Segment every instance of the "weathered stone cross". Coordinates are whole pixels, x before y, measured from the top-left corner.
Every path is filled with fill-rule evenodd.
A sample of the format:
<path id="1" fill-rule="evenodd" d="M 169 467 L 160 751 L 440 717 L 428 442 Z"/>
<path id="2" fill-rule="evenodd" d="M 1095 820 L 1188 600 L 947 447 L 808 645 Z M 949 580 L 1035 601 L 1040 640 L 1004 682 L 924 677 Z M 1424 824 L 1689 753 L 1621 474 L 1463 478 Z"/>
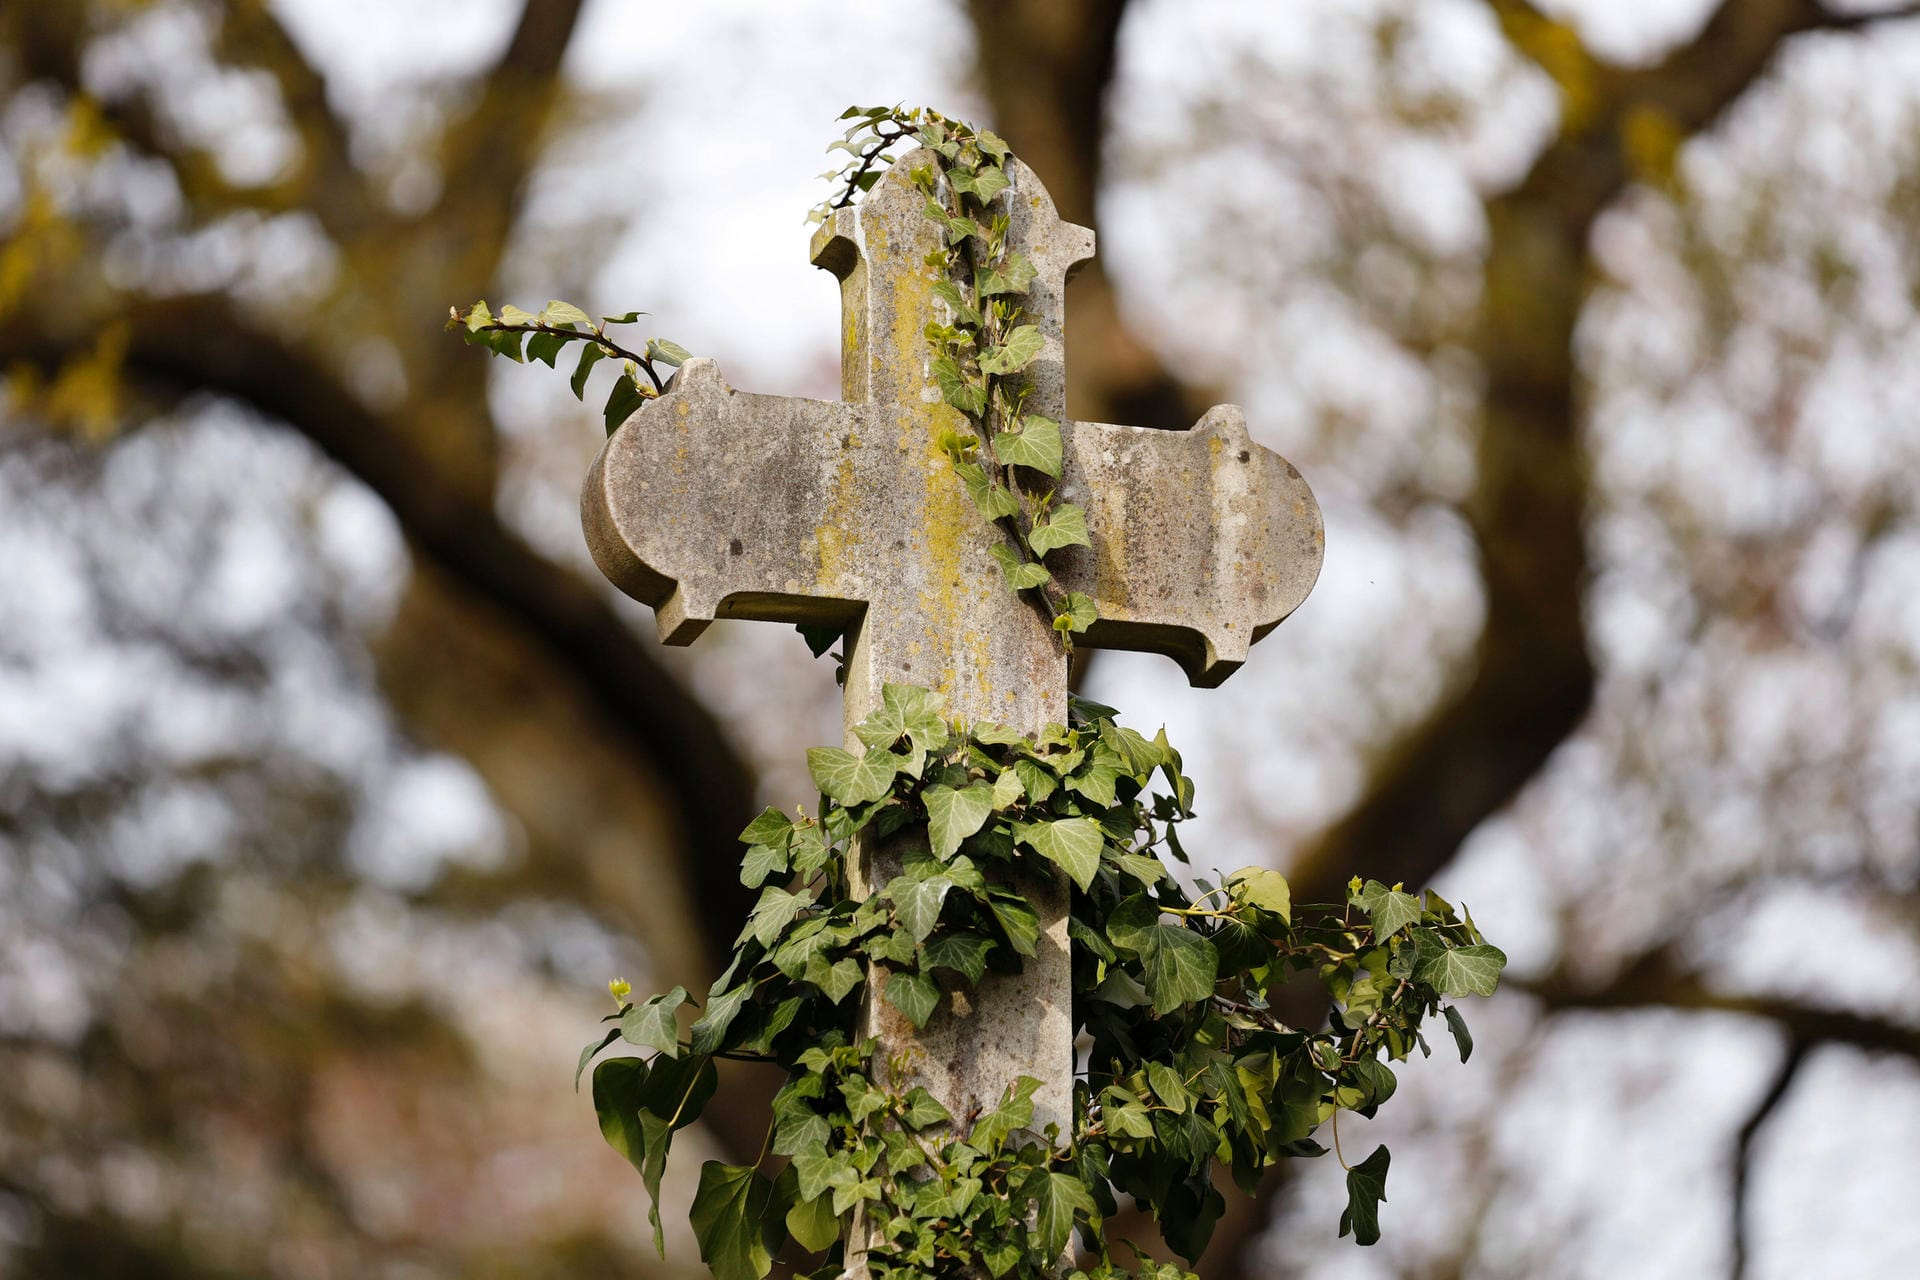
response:
<path id="1" fill-rule="evenodd" d="M 927 258 L 944 244 L 908 174 L 935 157 L 919 151 L 898 161 L 857 208 L 837 210 L 812 241 L 813 261 L 842 280 L 842 404 L 750 394 L 730 389 L 711 360 L 696 359 L 610 438 L 585 484 L 583 522 L 597 564 L 620 589 L 654 607 L 664 641 L 684 646 L 717 617 L 845 626 L 849 635 L 844 706 L 849 735 L 891 682 L 925 685 L 944 693 L 950 715 L 1033 733 L 1066 719 L 1067 665 L 1059 640 L 1031 601 L 1014 596 L 989 552 L 1002 538 L 975 510 L 936 441 L 942 428 L 968 429 L 933 384 L 925 325 L 946 317 Z M 1027 409 L 1062 422 L 1065 459 L 1060 496 L 1085 508 L 1092 546 L 1056 552 L 1049 562 L 1064 587 L 1092 595 L 1101 615 L 1081 643 L 1170 654 L 1197 686 L 1217 686 L 1308 593 L 1321 565 L 1324 538 L 1317 505 L 1302 477 L 1283 459 L 1251 441 L 1238 407 L 1216 406 L 1190 431 L 1166 431 L 1066 420 L 1062 295 L 1069 274 L 1095 252 L 1092 232 L 1059 219 L 1050 196 L 1026 165 L 1009 161 L 1010 186 L 995 199 L 1011 216 L 1009 239 L 1038 269 L 1024 308 L 1046 339 L 1041 357 L 1023 374 L 1034 382 Z M 1036 1076 L 1035 1129 L 1055 1121 L 1068 1131 L 1074 1066 L 1065 879 L 1030 886 L 1044 931 L 1037 954 L 1017 977 L 991 977 L 971 993 L 950 993 L 921 1033 L 875 998 L 863 1016 L 885 1052 L 906 1054 L 921 1082 L 957 1116 L 994 1105 L 1016 1076 Z M 884 851 L 856 848 L 854 890 L 862 895 L 887 882 Z"/>

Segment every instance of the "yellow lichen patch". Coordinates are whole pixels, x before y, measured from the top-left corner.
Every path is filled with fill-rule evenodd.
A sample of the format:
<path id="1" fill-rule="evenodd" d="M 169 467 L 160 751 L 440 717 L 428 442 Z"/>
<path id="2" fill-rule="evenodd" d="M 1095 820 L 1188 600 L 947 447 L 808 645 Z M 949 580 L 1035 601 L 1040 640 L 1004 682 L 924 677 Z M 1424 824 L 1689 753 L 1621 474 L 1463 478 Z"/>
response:
<path id="1" fill-rule="evenodd" d="M 1094 523 L 1095 589 L 1096 601 L 1103 616 L 1122 618 L 1126 616 L 1130 595 L 1127 571 L 1127 493 L 1124 485 L 1096 488 L 1093 500 L 1098 512 Z"/>
<path id="2" fill-rule="evenodd" d="M 851 584 L 847 581 L 853 553 L 860 543 L 860 497 L 856 459 L 861 440 L 856 429 L 847 435 L 835 473 L 833 491 L 815 531 L 816 581 L 824 594 L 845 593 Z"/>

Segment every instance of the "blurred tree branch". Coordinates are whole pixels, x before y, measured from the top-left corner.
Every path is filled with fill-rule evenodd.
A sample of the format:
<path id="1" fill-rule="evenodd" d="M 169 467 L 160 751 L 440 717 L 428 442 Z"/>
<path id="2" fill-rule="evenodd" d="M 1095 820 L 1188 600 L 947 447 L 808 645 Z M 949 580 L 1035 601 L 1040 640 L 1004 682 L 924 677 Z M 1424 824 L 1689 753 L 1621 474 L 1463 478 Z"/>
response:
<path id="1" fill-rule="evenodd" d="M 1738 1132 L 1733 1160 L 1733 1183 L 1730 1210 L 1731 1259 L 1730 1280 L 1744 1280 L 1748 1268 L 1751 1227 L 1749 1219 L 1749 1195 L 1752 1146 L 1758 1134 L 1788 1095 L 1810 1052 L 1811 1043 L 1795 1039 L 1791 1041 L 1769 1084 Z"/>

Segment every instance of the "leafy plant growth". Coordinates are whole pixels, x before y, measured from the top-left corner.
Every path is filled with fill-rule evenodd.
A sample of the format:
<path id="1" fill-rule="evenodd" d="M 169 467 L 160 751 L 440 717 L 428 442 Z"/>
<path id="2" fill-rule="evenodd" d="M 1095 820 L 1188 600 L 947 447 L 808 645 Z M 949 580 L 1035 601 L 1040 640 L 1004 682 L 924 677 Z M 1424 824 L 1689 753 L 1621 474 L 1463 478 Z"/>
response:
<path id="1" fill-rule="evenodd" d="M 950 724 L 938 695 L 917 686 L 886 685 L 881 707 L 854 729 L 860 749 L 813 748 L 807 762 L 821 796 L 814 815 L 767 810 L 743 831 L 742 882 L 761 891 L 726 969 L 700 1004 L 681 988 L 634 1003 L 621 981 L 607 1031 L 581 1052 L 575 1081 L 616 1041 L 641 1051 L 594 1065 L 591 1090 L 604 1137 L 641 1172 L 659 1245 L 658 1193 L 675 1133 L 697 1120 L 716 1090 L 715 1060 L 759 1061 L 785 1071 L 758 1161 L 703 1165 L 691 1219 L 702 1257 L 719 1280 L 761 1280 L 788 1244 L 822 1257 L 814 1276 L 838 1276 L 857 1215 L 874 1277 L 1051 1276 L 1077 1233 L 1095 1276 L 1177 1280 L 1188 1273 L 1135 1253 L 1123 1268 L 1105 1226 L 1126 1195 L 1151 1212 L 1173 1251 L 1197 1259 L 1224 1207 L 1217 1168 L 1248 1193 L 1276 1161 L 1326 1154 L 1315 1135 L 1327 1125 L 1348 1183 L 1340 1234 L 1376 1242 L 1390 1156 L 1383 1146 L 1350 1166 L 1339 1153 L 1338 1114 L 1372 1115 L 1396 1090 L 1394 1064 L 1430 1050 L 1422 1026 L 1440 1013 L 1464 1062 L 1473 1044 L 1453 1000 L 1493 993 L 1506 958 L 1440 896 L 1356 879 L 1343 903 L 1295 904 L 1280 873 L 1248 866 L 1215 883 L 1193 876 L 1177 828 L 1192 813 L 1193 786 L 1169 742 L 1119 725 L 1114 709 L 1074 699 L 1070 721 L 1031 737 L 988 723 Z M 1042 336 L 1021 308 L 1035 269 L 1008 241 L 1009 151 L 1002 139 L 926 110 L 850 108 L 836 195 L 814 212 L 823 219 L 873 186 L 900 140 L 916 140 L 934 160 L 911 171 L 944 243 L 932 263 L 948 319 L 926 326 L 940 395 L 969 425 L 937 441 L 982 516 L 1005 536 L 994 553 L 1010 589 L 1032 594 L 1067 646 L 1096 618 L 1092 600 L 1057 586 L 1046 556 L 1089 541 L 1084 512 L 1055 498 L 1064 454 L 1059 423 L 1025 411 Z M 1033 1131 L 1035 1079 L 1012 1080 L 995 1108 L 957 1117 L 858 1034 L 862 1002 L 881 999 L 921 1028 L 949 994 L 1020 967 L 1039 941 L 1039 916 L 1013 883 L 1058 874 L 1070 882 L 1074 1030 L 1090 1042 L 1075 1084 L 1070 1131 Z M 690 357 L 661 338 L 629 351 L 605 332 L 643 313 L 592 319 L 578 307 L 553 301 L 538 314 L 477 304 L 449 320 L 471 342 L 513 359 L 555 362 L 568 342 L 581 343 L 573 390 L 608 356 L 624 363 L 604 411 L 609 432 L 665 389 L 660 373 Z M 899 872 L 877 894 L 854 899 L 847 866 L 855 833 L 910 836 Z M 1289 1027 L 1273 1013 L 1277 991 L 1297 980 L 1320 984 L 1332 1019 L 1323 1029 Z"/>

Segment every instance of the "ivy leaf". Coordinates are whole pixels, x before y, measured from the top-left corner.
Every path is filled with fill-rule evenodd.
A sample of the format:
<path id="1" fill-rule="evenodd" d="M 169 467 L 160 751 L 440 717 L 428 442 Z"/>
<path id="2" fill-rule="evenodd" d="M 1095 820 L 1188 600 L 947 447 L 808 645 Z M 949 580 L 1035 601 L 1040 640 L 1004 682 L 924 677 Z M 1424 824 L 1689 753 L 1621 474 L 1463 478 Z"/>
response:
<path id="1" fill-rule="evenodd" d="M 946 934 L 926 944 L 921 959 L 921 969 L 945 968 L 961 973 L 970 986 L 979 983 L 985 971 L 986 959 L 994 944 L 992 940 L 977 932 L 961 931 Z"/>
<path id="2" fill-rule="evenodd" d="M 1014 251 L 1005 263 L 990 272 L 981 280 L 978 294 L 982 297 L 1007 294 L 1025 294 L 1037 273 L 1031 262 L 1022 254 Z"/>
<path id="3" fill-rule="evenodd" d="M 782 850 L 786 849 L 795 827 L 795 821 L 775 808 L 769 806 L 740 832 L 738 840 L 749 845 L 766 845 Z"/>
<path id="4" fill-rule="evenodd" d="M 943 356 L 933 361 L 932 372 L 946 402 L 962 412 L 971 415 L 979 415 L 986 407 L 986 392 L 984 386 L 968 378 L 951 356 Z"/>
<path id="5" fill-rule="evenodd" d="M 1024 369 L 1036 359 L 1045 344 L 1038 326 L 1021 324 L 1006 334 L 1001 343 L 982 354 L 979 361 L 981 373 L 997 376 L 1014 373 Z"/>
<path id="6" fill-rule="evenodd" d="M 1099 616 L 1097 606 L 1092 597 L 1080 592 L 1068 592 L 1053 623 L 1053 629 L 1062 632 L 1080 633 L 1086 631 Z"/>
<path id="7" fill-rule="evenodd" d="M 922 800 L 927 810 L 932 850 L 943 861 L 957 852 L 963 840 L 978 831 L 994 811 L 995 791 L 984 783 L 958 789 L 945 786 L 928 787 L 922 794 Z"/>
<path id="8" fill-rule="evenodd" d="M 957 286 L 947 279 L 934 282 L 932 290 L 935 296 L 948 305 L 957 323 L 973 330 L 978 330 L 982 323 L 979 311 L 967 302 Z"/>
<path id="9" fill-rule="evenodd" d="M 1157 1015 L 1167 1015 L 1183 1005 L 1201 1002 L 1213 996 L 1219 958 L 1211 942 L 1184 926 L 1156 924 L 1148 932 L 1139 950 L 1146 985 Z"/>
<path id="10" fill-rule="evenodd" d="M 818 1253 L 829 1249 L 839 1238 L 839 1219 L 833 1212 L 831 1197 L 823 1194 L 794 1204 L 786 1213 L 785 1224 L 793 1239 L 810 1252 Z"/>
<path id="11" fill-rule="evenodd" d="M 984 166 L 973 176 L 973 195 L 984 204 L 989 202 L 1010 184 L 1003 170 L 997 166 Z"/>
<path id="12" fill-rule="evenodd" d="M 1022 758 L 1014 760 L 1012 768 L 1030 799 L 1036 804 L 1044 802 L 1059 785 L 1057 777 L 1045 766 L 1034 760 Z"/>
<path id="13" fill-rule="evenodd" d="M 931 977 L 921 973 L 896 971 L 888 974 L 885 982 L 884 993 L 886 1000 L 908 1018 L 917 1030 L 923 1028 L 937 1006 L 940 994 L 938 986 Z"/>
<path id="14" fill-rule="evenodd" d="M 1090 1221 L 1098 1217 L 1091 1195 L 1082 1181 L 1072 1174 L 1036 1169 L 1022 1186 L 1023 1193 L 1033 1203 L 1034 1227 L 1042 1250 L 1049 1259 L 1062 1255 L 1070 1239 L 1076 1212 L 1084 1213 Z"/>
<path id="15" fill-rule="evenodd" d="M 1017 831 L 1019 839 L 1062 868 L 1083 892 L 1089 887 L 1099 868 L 1100 853 L 1105 843 L 1104 835 L 1098 823 L 1086 816 L 1030 824 L 1021 824 Z M 1207 990 L 1211 993 L 1211 979 Z"/>
<path id="16" fill-rule="evenodd" d="M 686 363 L 694 357 L 685 348 L 668 340 L 655 338 L 648 341 L 647 356 L 649 360 L 677 367 Z"/>
<path id="17" fill-rule="evenodd" d="M 925 1129 L 938 1124 L 952 1123 L 951 1113 L 922 1086 L 915 1086 L 906 1096 L 906 1106 L 902 1118 L 903 1123 L 916 1130 Z"/>
<path id="18" fill-rule="evenodd" d="M 1032 1076 L 1020 1076 L 997 1106 L 978 1121 L 969 1139 L 969 1145 L 990 1155 L 1014 1132 L 1029 1126 L 1033 1118 L 1033 1096 L 1042 1083 Z"/>
<path id="19" fill-rule="evenodd" d="M 801 910 L 813 904 L 811 897 L 804 893 L 791 893 L 778 886 L 768 885 L 763 890 L 749 917 L 749 932 L 764 947 L 770 948 Z"/>
<path id="20" fill-rule="evenodd" d="M 618 324 L 635 323 L 640 317 L 651 313 L 641 311 L 630 311 L 621 315 L 601 317 L 603 324 Z"/>
<path id="21" fill-rule="evenodd" d="M 656 1049 L 669 1058 L 677 1057 L 679 1033 L 674 1011 L 688 998 L 685 988 L 677 985 L 671 991 L 651 998 L 642 1004 L 629 1006 L 620 1019 L 620 1035 L 629 1042 L 642 1047 Z"/>
<path id="22" fill-rule="evenodd" d="M 870 749 L 858 758 L 841 748 L 818 747 L 807 750 L 809 772 L 823 794 L 845 806 L 851 806 L 877 800 L 888 794 L 899 762 L 897 757 L 885 750 Z"/>
<path id="23" fill-rule="evenodd" d="M 556 327 L 571 324 L 591 326 L 591 319 L 583 310 L 572 304 L 558 300 L 550 300 L 540 314 L 539 321 Z"/>
<path id="24" fill-rule="evenodd" d="M 702 1017 L 695 1022 L 690 1032 L 691 1050 L 694 1055 L 704 1057 L 719 1051 L 723 1047 L 725 1034 L 754 990 L 752 982 L 745 982 L 717 996 L 710 994 L 707 1007 Z"/>
<path id="25" fill-rule="evenodd" d="M 610 353 L 607 348 L 596 342 L 588 342 L 583 344 L 581 356 L 570 381 L 570 386 L 577 399 L 584 402 L 584 392 L 588 376 L 594 365 Z"/>
<path id="26" fill-rule="evenodd" d="M 1023 559 L 1015 549 L 1004 544 L 996 544 L 989 549 L 989 553 L 999 565 L 1009 587 L 1015 591 L 1042 586 L 1052 580 L 1052 575 L 1043 565 Z"/>
<path id="27" fill-rule="evenodd" d="M 1036 554 L 1043 556 L 1057 548 L 1073 545 L 1091 546 L 1083 510 L 1075 504 L 1062 504 L 1052 511 L 1046 523 L 1035 526 L 1028 536 L 1029 545 Z"/>
<path id="28" fill-rule="evenodd" d="M 1347 1171 L 1348 1206 L 1340 1218 L 1339 1235 L 1344 1238 L 1351 1231 L 1357 1243 L 1364 1246 L 1375 1244 L 1380 1238 L 1378 1207 L 1386 1199 L 1384 1190 L 1390 1158 L 1389 1150 L 1383 1144 L 1358 1165 L 1352 1167 Z"/>
<path id="29" fill-rule="evenodd" d="M 770 876 L 788 871 L 788 858 L 783 850 L 767 845 L 755 845 L 750 847 L 743 860 L 739 880 L 747 888 L 759 888 Z"/>
<path id="30" fill-rule="evenodd" d="M 765 1239 L 764 1219 L 772 1196 L 772 1182 L 750 1167 L 732 1166 L 709 1160 L 703 1164 L 690 1218 L 701 1256 L 717 1280 L 762 1280 L 771 1270 L 772 1256 Z"/>
<path id="31" fill-rule="evenodd" d="M 829 965 L 823 956 L 816 955 L 809 960 L 804 975 L 805 979 L 824 993 L 832 1003 L 837 1005 L 864 980 L 864 972 L 858 960 L 852 957 L 845 957 Z"/>
<path id="32" fill-rule="evenodd" d="M 1459 998 L 1472 995 L 1491 996 L 1495 991 L 1507 958 L 1503 951 L 1488 944 L 1477 944 L 1441 951 L 1422 960 L 1416 967 L 1414 978 L 1448 997 Z"/>
<path id="33" fill-rule="evenodd" d="M 1290 923 L 1291 917 L 1290 885 L 1282 874 L 1268 868 L 1249 866 L 1235 870 L 1226 881 L 1233 889 L 1236 898 Z"/>
<path id="34" fill-rule="evenodd" d="M 1009 767 L 996 778 L 991 788 L 991 803 L 995 811 L 1005 810 L 1025 797 L 1025 791 L 1018 772 Z"/>
<path id="35" fill-rule="evenodd" d="M 555 368 L 558 354 L 565 343 L 566 339 L 556 334 L 548 333 L 537 333 L 529 335 L 526 345 L 526 355 L 529 360 L 537 360 L 547 364 L 551 368 Z"/>
<path id="36" fill-rule="evenodd" d="M 511 325 L 529 325 L 537 322 L 537 316 L 511 304 L 505 304 L 501 309 L 498 316 L 499 323 Z"/>
<path id="37" fill-rule="evenodd" d="M 1146 1065 L 1147 1078 L 1155 1095 L 1162 1103 L 1176 1111 L 1183 1112 L 1191 1108 L 1191 1099 L 1178 1072 L 1165 1064 L 1150 1060 Z"/>
<path id="38" fill-rule="evenodd" d="M 916 747 L 925 750 L 936 750 L 946 745 L 950 737 L 940 696 L 923 687 L 894 683 L 883 685 L 881 706 L 854 727 L 855 735 L 870 748 L 890 748 L 902 738 L 909 738 Z"/>
<path id="39" fill-rule="evenodd" d="M 597 1054 L 621 1036 L 620 1028 L 616 1027 L 608 1030 L 603 1037 L 584 1046 L 579 1056 L 574 1079 L 574 1089 L 578 1092 L 579 1082 L 586 1067 Z"/>
<path id="40" fill-rule="evenodd" d="M 1473 1047 L 1472 1037 L 1463 1017 L 1453 1005 L 1444 1006 L 1443 1011 L 1448 1028 L 1456 1043 L 1461 1062 L 1465 1063 L 1470 1057 Z"/>
<path id="41" fill-rule="evenodd" d="M 937 925 L 943 902 L 953 882 L 944 876 L 933 876 L 920 881 L 906 874 L 894 878 L 886 887 L 884 895 L 894 902 L 901 923 L 907 930 L 916 944 L 922 942 Z"/>
<path id="42" fill-rule="evenodd" d="M 1005 517 L 1017 515 L 1019 511 L 1018 502 L 1006 488 L 995 483 L 980 464 L 971 462 L 953 464 L 953 470 L 962 480 L 973 503 L 984 519 L 990 522 Z"/>
<path id="43" fill-rule="evenodd" d="M 603 415 L 607 432 L 609 436 L 636 411 L 645 404 L 648 397 L 641 392 L 631 375 L 623 375 L 615 383 L 604 406 Z"/>
<path id="44" fill-rule="evenodd" d="M 1377 881 L 1369 881 L 1363 906 L 1368 912 L 1376 941 L 1383 941 L 1404 926 L 1418 922 L 1423 912 L 1417 897 L 1402 891 L 1386 888 Z"/>
<path id="45" fill-rule="evenodd" d="M 1067 788 L 1086 797 L 1089 802 L 1103 809 L 1113 805 L 1116 799 L 1116 785 L 1123 772 L 1118 758 L 1110 754 L 1089 756 L 1085 763 L 1065 782 Z"/>
<path id="46" fill-rule="evenodd" d="M 1018 954 L 1030 957 L 1034 955 L 1039 932 L 1037 912 L 1019 895 L 1004 891 L 989 890 L 988 906 L 998 924 L 1005 933 L 1010 944 Z"/>
<path id="47" fill-rule="evenodd" d="M 1011 150 L 1008 144 L 992 131 L 983 129 L 978 133 L 977 144 L 982 153 L 990 157 L 997 162 L 1004 162 Z"/>
<path id="48" fill-rule="evenodd" d="M 1062 475 L 1063 445 L 1059 423 L 1039 415 L 1027 415 L 1018 430 L 1002 431 L 994 440 L 995 454 L 1003 464 L 1025 466 L 1056 479 Z"/>

